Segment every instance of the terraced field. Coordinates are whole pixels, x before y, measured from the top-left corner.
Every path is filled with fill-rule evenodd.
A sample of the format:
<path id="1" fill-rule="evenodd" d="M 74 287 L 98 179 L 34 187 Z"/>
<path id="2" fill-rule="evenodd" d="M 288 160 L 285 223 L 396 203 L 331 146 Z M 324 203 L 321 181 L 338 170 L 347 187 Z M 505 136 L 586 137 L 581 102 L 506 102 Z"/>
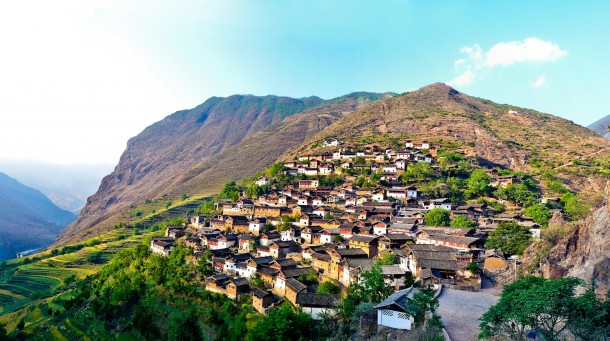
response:
<path id="1" fill-rule="evenodd" d="M 143 231 L 135 236 L 132 230 L 118 229 L 109 232 L 97 238 L 100 244 L 92 243 L 88 246 L 81 245 L 80 249 L 53 256 L 50 251 L 33 256 L 34 261 L 30 263 L 24 263 L 24 259 L 19 259 L 10 261 L 0 267 L 0 323 L 4 323 L 9 332 L 14 331 L 20 321 L 24 322 L 23 333 L 32 334 L 38 326 L 50 321 L 54 311 L 63 311 L 62 301 L 68 301 L 71 297 L 70 283 L 78 278 L 82 278 L 95 273 L 118 252 L 143 242 L 143 238 L 154 233 Z M 69 330 L 61 330 L 57 328 L 51 328 L 50 336 L 56 340 L 77 339 L 83 339 L 81 332 L 74 327 Z"/>

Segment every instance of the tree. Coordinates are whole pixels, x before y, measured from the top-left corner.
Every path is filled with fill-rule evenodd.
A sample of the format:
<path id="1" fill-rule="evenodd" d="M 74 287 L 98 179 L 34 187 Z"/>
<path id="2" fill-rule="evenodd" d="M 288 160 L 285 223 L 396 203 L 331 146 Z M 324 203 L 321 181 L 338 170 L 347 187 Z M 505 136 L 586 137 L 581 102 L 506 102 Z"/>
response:
<path id="1" fill-rule="evenodd" d="M 236 201 L 239 197 L 239 188 L 236 183 L 235 181 L 230 181 L 224 185 L 218 195 L 218 198 L 225 199 L 230 199 L 234 201 Z"/>
<path id="2" fill-rule="evenodd" d="M 493 306 L 481 317 L 479 338 L 487 338 L 497 335 L 506 335 L 512 340 L 527 340 L 526 334 L 533 331 L 544 340 L 559 340 L 559 335 L 566 329 L 572 331 L 573 335 L 583 340 L 602 340 L 604 335 L 608 330 L 608 325 L 604 322 L 607 317 L 607 313 L 603 308 L 602 303 L 596 300 L 592 291 L 578 297 L 575 290 L 584 284 L 582 280 L 572 277 L 547 279 L 539 277 L 530 276 L 505 286 L 498 303 Z"/>
<path id="3" fill-rule="evenodd" d="M 525 209 L 525 214 L 530 217 L 538 224 L 543 227 L 546 227 L 552 215 L 548 207 L 539 204 L 535 204 Z"/>
<path id="4" fill-rule="evenodd" d="M 206 249 L 206 250 L 203 255 L 198 261 L 197 267 L 197 271 L 200 277 L 201 278 L 205 278 L 212 275 L 213 274 L 212 255 L 210 249 Z"/>
<path id="5" fill-rule="evenodd" d="M 380 262 L 375 262 L 371 270 L 362 272 L 360 276 L 360 283 L 355 285 L 355 290 L 361 299 L 362 301 L 374 303 L 375 304 L 380 302 L 393 292 L 393 288 L 385 282 Z"/>
<path id="6" fill-rule="evenodd" d="M 573 220 L 577 220 L 585 218 L 588 212 L 589 208 L 585 203 L 583 203 L 580 196 L 574 193 L 568 192 L 561 197 L 561 201 L 563 205 L 564 210 L 569 218 Z"/>
<path id="7" fill-rule="evenodd" d="M 439 304 L 438 299 L 434 297 L 434 290 L 420 290 L 414 294 L 413 294 L 412 298 L 408 303 L 407 310 L 413 317 L 415 321 L 419 323 L 424 321 L 428 313 L 434 313 Z"/>
<path id="8" fill-rule="evenodd" d="M 429 164 L 425 162 L 419 162 L 412 165 L 409 165 L 406 170 L 401 177 L 405 180 L 414 179 L 419 179 L 419 180 L 428 178 L 433 174 L 433 170 Z"/>
<path id="9" fill-rule="evenodd" d="M 495 193 L 498 197 L 503 199 L 512 201 L 519 205 L 524 207 L 528 207 L 533 205 L 537 203 L 536 195 L 531 188 L 534 185 L 529 185 L 525 181 L 518 184 L 510 184 L 505 187 L 499 188 Z"/>
<path id="10" fill-rule="evenodd" d="M 470 197 L 484 196 L 488 194 L 490 189 L 491 176 L 481 169 L 477 169 L 471 173 L 470 177 L 466 180 L 467 192 Z"/>
<path id="11" fill-rule="evenodd" d="M 478 225 L 473 221 L 469 219 L 464 216 L 458 216 L 451 221 L 450 226 L 454 228 L 464 228 L 475 229 Z"/>
<path id="12" fill-rule="evenodd" d="M 188 198 L 187 194 L 185 193 L 184 192 L 181 196 L 181 200 L 184 201 Z"/>
<path id="13" fill-rule="evenodd" d="M 381 265 L 391 265 L 395 264 L 396 258 L 394 254 L 390 252 L 387 252 L 383 254 L 378 260 Z"/>
<path id="14" fill-rule="evenodd" d="M 505 254 L 512 255 L 522 255 L 532 238 L 528 228 L 526 227 L 520 226 L 514 222 L 500 222 L 496 230 L 492 231 L 489 236 L 485 245 L 488 248 L 493 248 L 502 250 Z"/>
<path id="15" fill-rule="evenodd" d="M 341 291 L 340 287 L 332 281 L 328 280 L 320 284 L 317 289 L 316 293 L 321 294 L 339 294 Z"/>
<path id="16" fill-rule="evenodd" d="M 435 207 L 427 213 L 424 217 L 424 221 L 426 225 L 437 226 L 449 226 L 450 222 L 450 213 L 449 211 L 439 207 Z"/>
<path id="17" fill-rule="evenodd" d="M 305 313 L 293 310 L 289 303 L 285 303 L 277 308 L 272 309 L 260 319 L 248 334 L 248 341 L 260 341 L 275 340 L 279 341 L 290 340 L 304 340 L 313 339 L 313 321 L 310 316 Z"/>
<path id="18" fill-rule="evenodd" d="M 250 278 L 248 282 L 249 282 L 249 286 L 252 288 L 266 289 L 266 284 L 262 279 L 258 273 L 254 273 Z"/>
<path id="19" fill-rule="evenodd" d="M 468 264 L 467 269 L 468 270 L 473 274 L 475 274 L 475 275 L 479 273 L 479 268 L 476 262 L 473 261 Z"/>

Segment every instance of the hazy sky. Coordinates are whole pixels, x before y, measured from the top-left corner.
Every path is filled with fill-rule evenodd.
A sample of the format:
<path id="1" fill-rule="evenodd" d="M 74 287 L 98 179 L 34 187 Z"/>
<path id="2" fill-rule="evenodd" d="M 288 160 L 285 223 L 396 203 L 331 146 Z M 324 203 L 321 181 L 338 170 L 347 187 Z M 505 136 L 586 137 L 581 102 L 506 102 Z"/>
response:
<path id="1" fill-rule="evenodd" d="M 156 121 L 177 110 L 193 107 L 211 96 L 225 96 L 236 93 L 273 94 L 300 97 L 314 95 L 327 99 L 355 91 L 409 91 L 434 82 L 445 82 L 468 94 L 555 114 L 585 125 L 610 113 L 607 82 L 610 77 L 610 20 L 610 1 L 567 2 L 547 1 L 319 1 L 311 0 L 289 1 L 181 1 L 129 0 L 103 1 L 21 0 L 1 2 L 0 10 L 0 157 L 23 157 L 58 162 L 116 163 L 129 138 Z"/>

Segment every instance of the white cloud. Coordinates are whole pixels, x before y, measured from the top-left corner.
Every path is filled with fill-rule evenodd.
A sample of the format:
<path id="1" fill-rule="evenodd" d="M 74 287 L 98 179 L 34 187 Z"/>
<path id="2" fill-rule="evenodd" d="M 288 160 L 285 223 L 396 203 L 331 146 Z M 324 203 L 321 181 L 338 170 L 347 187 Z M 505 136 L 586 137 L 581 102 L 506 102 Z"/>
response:
<path id="1" fill-rule="evenodd" d="M 545 77 L 546 76 L 542 75 L 534 81 L 532 82 L 530 82 L 530 87 L 534 89 L 539 89 L 544 83 L 545 85 Z"/>
<path id="2" fill-rule="evenodd" d="M 495 45 L 485 54 L 485 63 L 489 68 L 499 65 L 509 65 L 522 62 L 541 62 L 558 60 L 566 55 L 567 51 L 561 49 L 557 44 L 536 38 L 528 38 L 521 42 L 518 41 L 505 43 L 503 42 Z"/>
<path id="3" fill-rule="evenodd" d="M 474 79 L 474 74 L 471 70 L 467 70 L 462 74 L 458 76 L 452 80 L 446 83 L 449 85 L 468 85 L 472 83 Z"/>
<path id="4" fill-rule="evenodd" d="M 522 41 L 502 42 L 496 44 L 486 51 L 478 44 L 462 47 L 459 53 L 465 56 L 454 61 L 455 72 L 460 75 L 446 84 L 465 85 L 472 84 L 475 78 L 479 78 L 485 69 L 490 70 L 499 65 L 507 66 L 518 63 L 531 62 L 548 62 L 555 61 L 567 55 L 567 51 L 560 48 L 558 44 L 532 37 L 527 38 Z M 539 89 L 545 82 L 545 77 L 542 76 L 530 84 L 531 88 Z"/>

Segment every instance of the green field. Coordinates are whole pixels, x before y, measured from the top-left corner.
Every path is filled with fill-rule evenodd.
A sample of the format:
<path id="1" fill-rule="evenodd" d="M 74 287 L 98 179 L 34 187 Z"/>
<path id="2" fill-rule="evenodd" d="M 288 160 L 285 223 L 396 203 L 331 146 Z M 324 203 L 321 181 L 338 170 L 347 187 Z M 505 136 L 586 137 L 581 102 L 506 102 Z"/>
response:
<path id="1" fill-rule="evenodd" d="M 14 331 L 22 320 L 25 326 L 21 329 L 23 333 L 32 335 L 38 327 L 51 321 L 53 312 L 65 310 L 60 302 L 70 300 L 72 291 L 71 284 L 76 280 L 95 273 L 118 252 L 143 242 L 144 238 L 156 232 L 143 231 L 135 236 L 132 229 L 116 229 L 96 238 L 100 244 L 88 246 L 80 245 L 80 249 L 53 256 L 50 250 L 24 259 L 15 259 L 0 265 L 0 323 L 6 324 L 6 328 L 9 333 Z M 69 321 L 65 321 L 64 325 L 70 327 L 61 329 L 55 326 L 49 326 L 49 332 L 46 336 L 56 340 L 79 339 L 87 339 L 82 332 Z"/>

